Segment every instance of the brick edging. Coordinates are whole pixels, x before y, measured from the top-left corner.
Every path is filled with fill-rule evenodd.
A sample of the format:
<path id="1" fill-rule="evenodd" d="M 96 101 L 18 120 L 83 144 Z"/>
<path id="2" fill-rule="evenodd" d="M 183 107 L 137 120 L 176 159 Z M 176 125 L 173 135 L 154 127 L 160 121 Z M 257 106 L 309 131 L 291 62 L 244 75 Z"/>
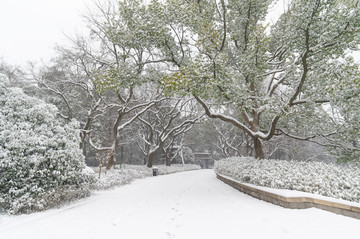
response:
<path id="1" fill-rule="evenodd" d="M 238 190 L 244 193 L 267 202 L 287 208 L 294 209 L 304 209 L 313 207 L 324 210 L 334 213 L 353 218 L 360 219 L 360 207 L 352 206 L 340 203 L 333 202 L 314 198 L 308 197 L 287 197 L 272 193 L 259 189 L 246 185 L 216 173 L 218 179 Z"/>

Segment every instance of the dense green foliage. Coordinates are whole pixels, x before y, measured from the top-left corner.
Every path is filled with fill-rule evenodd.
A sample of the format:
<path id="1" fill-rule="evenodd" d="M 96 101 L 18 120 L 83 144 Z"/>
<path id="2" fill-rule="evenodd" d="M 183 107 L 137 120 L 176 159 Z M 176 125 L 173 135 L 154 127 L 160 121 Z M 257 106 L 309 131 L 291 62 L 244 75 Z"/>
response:
<path id="1" fill-rule="evenodd" d="M 10 87 L 1 74 L 0 83 L 0 178 L 0 205 L 8 212 L 13 214 L 30 212 L 44 209 L 55 206 L 63 202 L 88 195 L 89 191 L 84 187 L 92 177 L 84 172 L 85 167 L 84 158 L 79 147 L 80 140 L 78 127 L 78 123 L 74 121 L 66 123 L 56 117 L 58 112 L 56 107 L 35 98 L 25 95 L 21 89 Z"/>

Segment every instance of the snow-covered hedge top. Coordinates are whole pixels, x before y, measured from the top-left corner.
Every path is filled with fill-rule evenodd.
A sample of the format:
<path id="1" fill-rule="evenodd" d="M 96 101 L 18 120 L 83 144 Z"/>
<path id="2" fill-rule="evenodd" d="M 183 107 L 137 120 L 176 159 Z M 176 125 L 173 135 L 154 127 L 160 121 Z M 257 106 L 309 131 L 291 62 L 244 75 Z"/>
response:
<path id="1" fill-rule="evenodd" d="M 215 172 L 229 176 L 246 183 L 280 189 L 286 189 L 295 190 L 317 194 L 356 202 L 360 202 L 360 167 L 358 163 L 338 164 L 330 164 L 319 162 L 306 162 L 294 161 L 272 160 L 267 159 L 261 160 L 255 159 L 251 157 L 234 157 L 221 160 L 215 163 Z"/>
<path id="2" fill-rule="evenodd" d="M 152 176 L 152 169 L 147 167 L 144 165 L 129 165 L 125 164 L 119 169 L 112 169 L 107 171 L 105 175 L 105 171 L 100 178 L 96 180 L 96 182 L 92 184 L 92 189 L 97 190 L 102 190 L 129 183 L 135 179 L 148 177 Z M 191 164 L 186 164 L 183 166 L 178 164 L 174 164 L 169 167 L 162 165 L 156 166 L 160 175 L 162 175 L 192 170 L 197 170 L 202 168 L 199 165 Z M 94 168 L 95 171 L 98 171 L 98 168 Z"/>

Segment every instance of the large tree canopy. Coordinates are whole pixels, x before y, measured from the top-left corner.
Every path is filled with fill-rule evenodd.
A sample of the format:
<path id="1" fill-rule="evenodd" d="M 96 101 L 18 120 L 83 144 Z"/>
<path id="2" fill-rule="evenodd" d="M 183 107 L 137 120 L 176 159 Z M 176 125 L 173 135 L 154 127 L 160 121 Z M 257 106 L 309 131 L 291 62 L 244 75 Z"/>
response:
<path id="1" fill-rule="evenodd" d="M 239 128 L 251 137 L 254 143 L 255 157 L 264 158 L 262 142 L 281 134 L 301 139 L 313 139 L 320 136 L 331 141 L 330 145 L 348 149 L 352 152 L 357 149 L 349 145 L 336 143 L 334 136 L 340 133 L 347 139 L 358 140 L 358 130 L 355 137 L 349 135 L 357 121 L 354 107 L 357 101 L 359 69 L 349 53 L 358 49 L 360 36 L 360 10 L 354 1 L 318 0 L 305 1 L 293 0 L 276 23 L 271 26 L 264 20 L 273 1 L 253 0 L 216 0 L 182 1 L 176 0 L 154 1 L 150 3 L 139 1 L 121 1 L 111 20 L 116 18 L 116 26 L 107 28 L 113 33 L 115 45 L 132 44 L 144 52 L 144 69 L 150 72 L 157 72 L 161 82 L 168 93 L 192 94 L 203 107 L 209 117 L 221 119 Z M 224 114 L 224 108 L 230 109 L 231 114 Z M 330 111 L 337 112 L 341 115 L 336 117 Z"/>

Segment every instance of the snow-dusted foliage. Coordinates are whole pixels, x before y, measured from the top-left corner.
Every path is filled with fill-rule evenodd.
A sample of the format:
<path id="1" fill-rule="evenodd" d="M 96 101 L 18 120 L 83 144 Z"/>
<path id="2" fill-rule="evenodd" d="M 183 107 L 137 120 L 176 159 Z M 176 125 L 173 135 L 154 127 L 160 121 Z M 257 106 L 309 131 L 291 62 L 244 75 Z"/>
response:
<path id="1" fill-rule="evenodd" d="M 100 177 L 96 182 L 92 184 L 92 189 L 97 190 L 102 190 L 130 183 L 132 181 L 135 179 L 148 177 L 152 175 L 152 169 L 144 165 L 122 165 L 122 169 L 113 169 L 109 170 Z M 168 174 L 180 172 L 192 170 L 197 170 L 202 168 L 198 165 L 192 164 L 186 164 L 183 166 L 179 164 L 174 164 L 171 166 L 166 166 L 162 165 L 156 166 L 158 169 L 159 175 L 163 175 Z"/>
<path id="2" fill-rule="evenodd" d="M 250 183 L 255 185 L 281 189 L 288 189 L 312 193 L 356 202 L 360 202 L 360 165 L 356 163 L 340 164 L 330 164 L 319 162 L 306 162 L 294 161 L 272 160 L 265 159 L 261 160 L 255 159 L 251 157 L 235 157 L 223 159 L 215 163 L 215 172 L 229 176 L 246 183 Z"/>
<path id="3" fill-rule="evenodd" d="M 58 109 L 54 106 L 24 94 L 21 89 L 8 87 L 7 83 L 0 74 L 0 198 L 0 206 L 10 214 L 26 213 L 41 210 L 58 205 L 64 201 L 89 195 L 89 190 L 83 187 L 91 177 L 85 170 L 84 156 L 79 148 L 80 143 L 78 123 L 74 121 L 66 123 L 57 118 Z"/>
<path id="4" fill-rule="evenodd" d="M 183 166 L 180 164 L 174 164 L 170 167 L 162 165 L 161 166 L 157 166 L 159 173 L 159 175 L 163 175 L 168 174 L 180 172 L 192 170 L 197 170 L 202 168 L 198 165 L 194 164 L 184 164 L 184 166 Z"/>
<path id="5" fill-rule="evenodd" d="M 106 173 L 102 173 L 101 177 L 96 180 L 97 181 L 90 186 L 94 190 L 103 190 L 130 183 L 134 180 L 139 178 L 143 178 L 151 175 L 151 170 L 146 167 L 140 170 L 139 169 L 135 169 L 124 167 L 120 169 L 111 168 L 113 169 L 111 169 L 106 171 Z"/>

